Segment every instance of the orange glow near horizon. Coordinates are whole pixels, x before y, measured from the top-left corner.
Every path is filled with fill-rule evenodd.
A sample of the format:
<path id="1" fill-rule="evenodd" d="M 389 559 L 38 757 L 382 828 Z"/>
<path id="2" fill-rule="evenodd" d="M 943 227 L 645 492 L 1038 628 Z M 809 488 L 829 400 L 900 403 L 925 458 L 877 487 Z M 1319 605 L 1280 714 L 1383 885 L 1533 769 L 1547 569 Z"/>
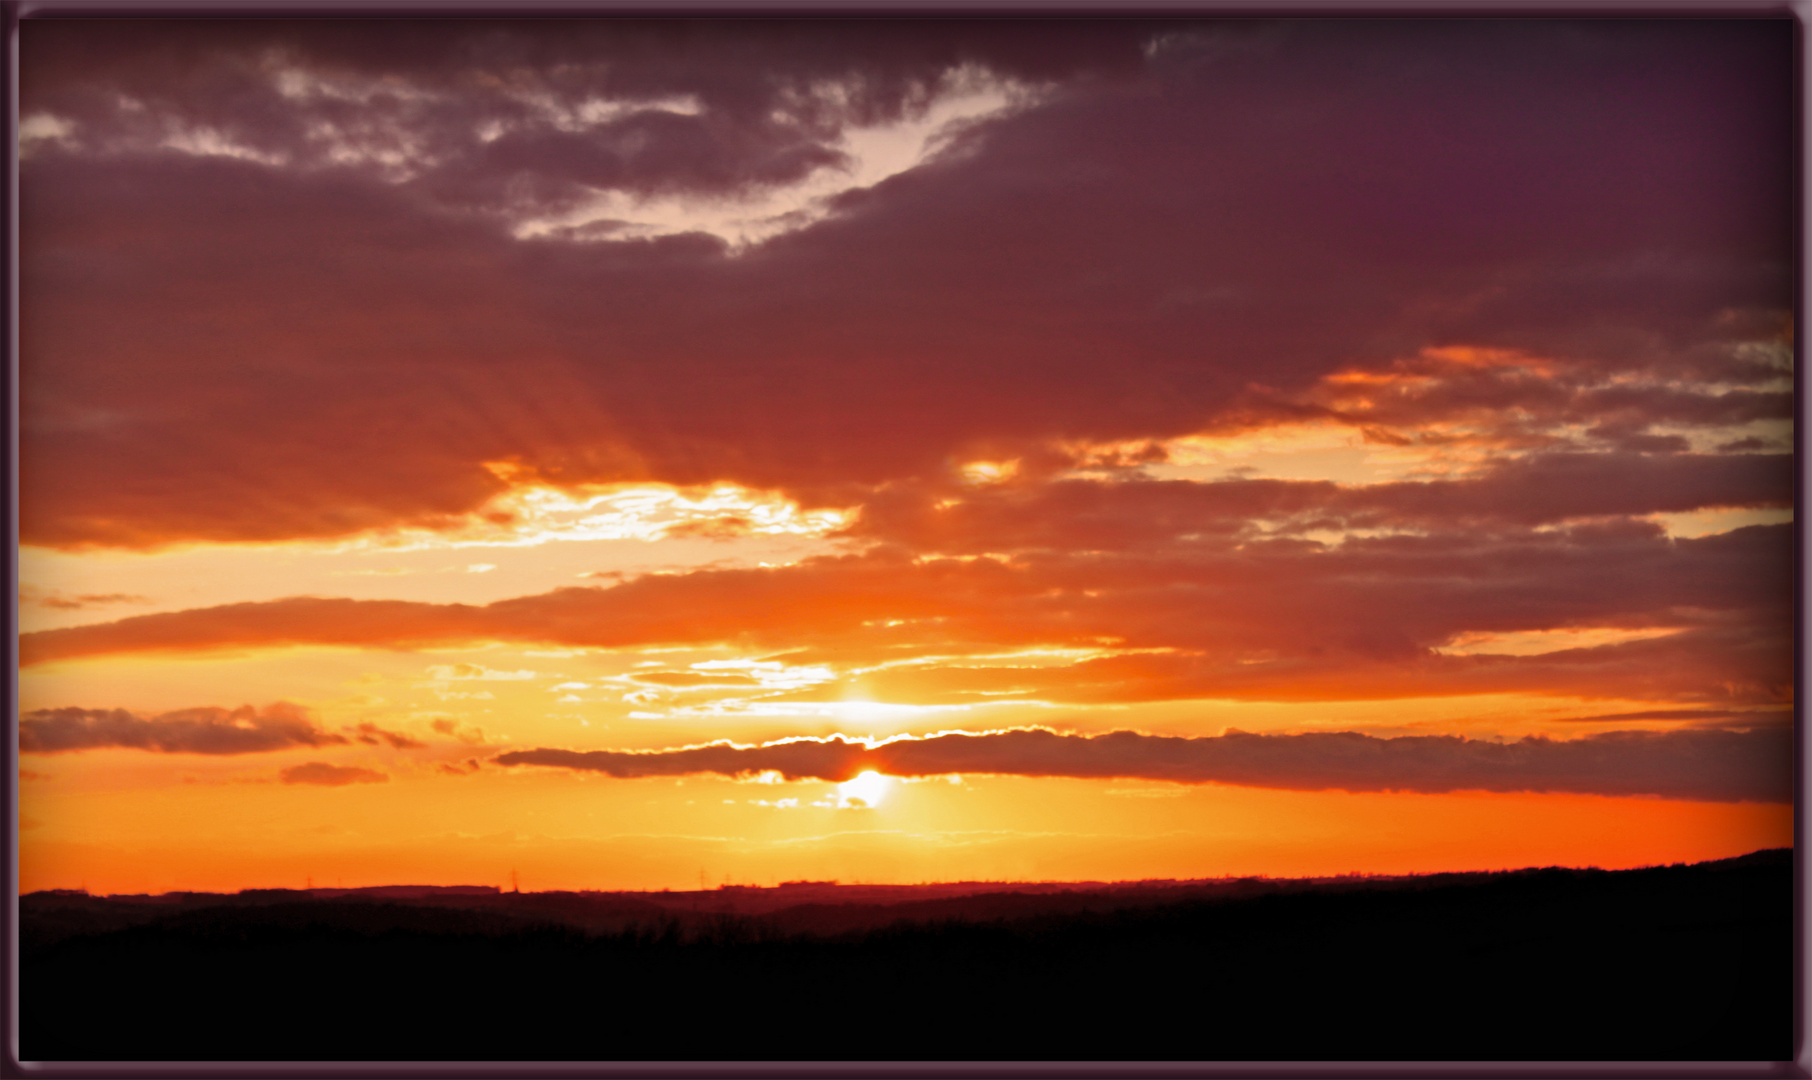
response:
<path id="1" fill-rule="evenodd" d="M 1204 652 L 1140 640 L 1012 639 L 1007 604 L 1087 606 L 1104 587 L 1060 586 L 1020 600 L 1026 562 L 961 554 L 916 560 L 969 622 L 960 630 L 895 569 L 832 560 L 823 571 L 861 574 L 816 587 L 807 573 L 840 517 L 811 515 L 724 491 L 653 496 L 630 489 L 543 500 L 541 540 L 460 552 L 246 549 L 135 555 L 28 554 L 44 596 L 71 597 L 68 608 L 38 607 L 57 626 L 243 598 L 294 595 L 284 575 L 304 568 L 323 595 L 406 596 L 420 604 L 494 603 L 579 585 L 601 595 L 624 580 L 680 585 L 727 565 L 726 587 L 757 590 L 713 617 L 800 628 L 796 646 L 756 646 L 734 622 L 711 623 L 694 607 L 629 606 L 611 618 L 656 617 L 709 640 L 602 646 L 538 642 L 289 644 L 89 657 L 30 666 L 20 673 L 21 710 L 124 709 L 143 718 L 206 707 L 290 701 L 320 733 L 320 744 L 222 756 L 109 748 L 22 758 L 20 887 L 132 892 L 276 886 L 499 883 L 518 868 L 528 889 L 662 889 L 725 881 L 1103 880 L 1430 872 L 1546 865 L 1625 867 L 1718 858 L 1795 843 L 1789 805 L 1572 794 L 1376 793 L 976 774 L 904 779 L 869 770 L 841 783 L 698 775 L 622 780 L 555 769 L 498 767 L 491 759 L 509 750 L 641 751 L 840 737 L 872 745 L 939 734 L 1037 729 L 1085 736 L 1123 730 L 1170 737 L 1331 732 L 1568 740 L 1613 730 L 1685 731 L 1698 723 L 1779 721 L 1791 697 L 1727 707 L 1573 684 L 1437 689 L 1411 680 L 1351 691 L 1338 673 L 1214 693 L 1181 679 Z M 1682 631 L 1666 626 L 1579 626 L 1458 633 L 1436 659 L 1465 664 L 1664 646 Z M 738 513 L 770 523 L 706 539 L 676 527 Z M 672 567 L 594 578 L 627 545 Z M 795 578 L 822 592 L 797 598 L 758 591 Z M 983 493 L 1023 482 L 1006 472 L 963 490 Z M 554 607 L 553 626 L 591 625 Z M 1253 443 L 1246 461 L 1282 451 Z M 232 573 L 198 576 L 212 558 Z M 578 536 L 610 527 L 629 537 Z"/>
<path id="2" fill-rule="evenodd" d="M 1272 791 L 1216 785 L 983 777 L 903 783 L 878 777 L 836 785 L 814 782 L 753 784 L 708 777 L 629 781 L 566 775 L 481 774 L 445 782 L 447 798 L 428 791 L 443 780 L 424 776 L 324 790 L 222 778 L 153 791 L 89 790 L 78 796 L 34 797 L 21 837 L 22 890 L 85 887 L 96 894 L 299 886 L 307 876 L 322 884 L 497 884 L 519 867 L 525 888 L 627 890 L 695 887 L 701 867 L 712 881 L 766 884 L 798 879 L 904 883 L 970 880 L 1061 881 L 1417 873 L 1556 865 L 1620 868 L 1720 858 L 1794 843 L 1791 806 L 1556 795 L 1423 795 Z M 53 788 L 58 781 L 27 781 L 28 791 Z"/>

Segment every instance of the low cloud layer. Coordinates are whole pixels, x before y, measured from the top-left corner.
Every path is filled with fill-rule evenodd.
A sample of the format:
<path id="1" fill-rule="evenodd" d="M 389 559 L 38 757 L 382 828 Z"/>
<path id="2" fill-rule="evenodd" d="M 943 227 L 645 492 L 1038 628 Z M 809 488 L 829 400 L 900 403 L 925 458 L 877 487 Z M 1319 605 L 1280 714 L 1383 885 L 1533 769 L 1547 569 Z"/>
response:
<path id="1" fill-rule="evenodd" d="M 1793 797 L 1792 734 L 1784 730 L 1615 731 L 1562 741 L 1536 736 L 1504 743 L 1453 736 L 1376 737 L 1353 732 L 1266 735 L 1232 731 L 1213 737 L 1165 737 L 1122 731 L 1096 736 L 1064 735 L 1041 728 L 979 733 L 951 733 L 896 739 L 871 747 L 842 738 L 786 740 L 752 747 L 725 743 L 654 752 L 578 751 L 547 749 L 508 752 L 495 757 L 497 764 L 547 766 L 628 778 L 709 773 L 740 777 L 773 770 L 792 780 L 847 781 L 866 769 L 901 777 L 965 774 L 1134 779 L 1225 784 L 1297 790 L 1559 792 L 1725 802 L 1789 802 Z"/>
<path id="2" fill-rule="evenodd" d="M 1695 539 L 1672 539 L 1653 523 L 1624 520 L 1554 529 L 1495 529 L 1353 538 L 1333 547 L 1289 537 L 1199 537 L 1164 550 L 1111 558 L 1084 552 L 1030 552 L 1010 558 L 916 559 L 896 547 L 775 567 L 647 576 L 607 588 L 573 587 L 481 605 L 302 597 L 157 614 L 22 635 L 22 665 L 95 656 L 308 644 L 401 647 L 501 641 L 610 648 L 721 642 L 798 663 L 852 666 L 919 657 L 946 657 L 942 668 L 894 667 L 862 676 L 882 700 L 941 702 L 1021 697 L 1081 703 L 1222 696 L 1273 699 L 1341 699 L 1515 691 L 1747 704 L 1791 701 L 1791 526 L 1755 526 Z M 1466 635 L 1503 635 L 1596 627 L 1656 636 L 1589 647 L 1562 634 L 1540 655 L 1454 655 L 1442 652 Z M 1037 669 L 949 664 L 951 656 L 1050 645 L 1144 651 Z"/>
<path id="3" fill-rule="evenodd" d="M 226 755 L 270 752 L 304 746 L 315 747 L 348 744 L 348 737 L 319 729 L 302 708 L 280 701 L 261 710 L 246 705 L 236 709 L 203 707 L 178 710 L 147 717 L 119 709 L 88 709 L 72 707 L 34 710 L 20 717 L 19 746 L 21 752 L 49 754 L 107 748 L 131 748 L 163 753 Z"/>

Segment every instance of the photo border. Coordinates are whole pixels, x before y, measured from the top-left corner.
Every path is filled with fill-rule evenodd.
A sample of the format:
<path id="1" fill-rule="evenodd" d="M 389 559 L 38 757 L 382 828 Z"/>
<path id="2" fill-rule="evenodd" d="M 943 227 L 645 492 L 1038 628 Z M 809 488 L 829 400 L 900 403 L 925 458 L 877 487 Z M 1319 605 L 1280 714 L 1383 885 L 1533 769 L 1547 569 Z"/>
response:
<path id="1" fill-rule="evenodd" d="M 2 510 L 13 541 L 6 570 L 11 602 L 6 643 L 13 671 L 18 671 L 19 258 L 18 175 L 19 34 L 22 22 L 50 18 L 306 18 L 369 19 L 642 17 L 739 18 L 957 18 L 972 19 L 1229 17 L 1234 18 L 1645 18 L 1792 19 L 1795 24 L 1795 324 L 1803 327 L 1808 288 L 1805 272 L 1806 116 L 1805 31 L 1812 0 L 1590 0 L 1396 0 L 1384 4 L 1357 0 L 1251 0 L 1215 4 L 1198 0 L 981 0 L 639 0 L 535 0 L 517 5 L 485 0 L 186 0 L 172 3 L 119 0 L 0 0 L 5 36 L 4 68 L 7 171 L 6 243 L 6 495 Z M 1806 736 L 1795 694 L 1794 915 L 1794 1059 L 1772 1062 L 1580 1061 L 1274 1061 L 1252 1062 L 885 1061 L 357 1062 L 38 1062 L 19 1059 L 18 688 L 8 680 L 8 767 L 0 778 L 6 806 L 5 982 L 0 991 L 5 1040 L 0 1077 L 185 1078 L 479 1077 L 800 1078 L 1036 1078 L 1125 1077 L 1129 1078 L 1244 1077 L 1301 1080 L 1408 1077 L 1499 1078 L 1536 1077 L 1633 1078 L 1812 1077 L 1806 985 L 1808 868 L 1798 838 L 1805 835 Z M 1795 683 L 1807 668 L 1805 536 L 1795 513 Z M 1807 405 L 1797 393 L 1794 441 L 1796 492 L 1801 506 L 1811 492 L 1802 460 Z M 1802 347 L 1797 332 L 1792 346 L 1797 370 L 1801 368 Z"/>

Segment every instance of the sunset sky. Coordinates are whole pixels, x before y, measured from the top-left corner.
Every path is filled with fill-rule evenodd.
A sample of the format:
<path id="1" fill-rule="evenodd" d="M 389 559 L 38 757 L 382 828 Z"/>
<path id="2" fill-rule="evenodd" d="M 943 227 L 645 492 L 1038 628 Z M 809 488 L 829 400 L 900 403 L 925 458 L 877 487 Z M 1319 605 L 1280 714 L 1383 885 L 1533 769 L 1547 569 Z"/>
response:
<path id="1" fill-rule="evenodd" d="M 1055 20 L 23 21 L 20 36 L 20 886 L 115 892 L 413 883 L 616 889 L 791 881 L 1102 880 L 1651 864 L 1725 857 L 1793 842 L 1793 21 L 1787 20 Z"/>

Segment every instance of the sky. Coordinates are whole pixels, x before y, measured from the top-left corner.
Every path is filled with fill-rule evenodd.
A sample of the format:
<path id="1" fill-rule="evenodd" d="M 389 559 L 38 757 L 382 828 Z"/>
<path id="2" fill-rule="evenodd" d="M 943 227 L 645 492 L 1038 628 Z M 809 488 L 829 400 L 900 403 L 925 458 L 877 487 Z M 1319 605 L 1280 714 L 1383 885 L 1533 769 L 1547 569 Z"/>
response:
<path id="1" fill-rule="evenodd" d="M 1793 843 L 1793 26 L 1789 19 L 1399 20 L 65 20 L 24 19 L 20 37 L 19 887 L 108 891 L 521 882 L 523 889 L 677 889 L 785 881 L 1115 880 L 1644 865 L 1725 857 Z"/>

